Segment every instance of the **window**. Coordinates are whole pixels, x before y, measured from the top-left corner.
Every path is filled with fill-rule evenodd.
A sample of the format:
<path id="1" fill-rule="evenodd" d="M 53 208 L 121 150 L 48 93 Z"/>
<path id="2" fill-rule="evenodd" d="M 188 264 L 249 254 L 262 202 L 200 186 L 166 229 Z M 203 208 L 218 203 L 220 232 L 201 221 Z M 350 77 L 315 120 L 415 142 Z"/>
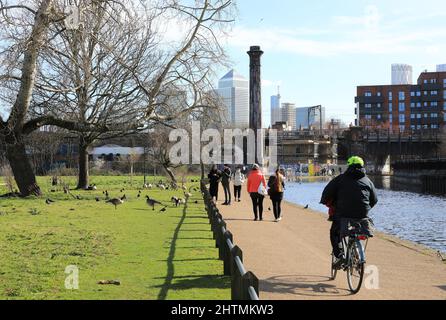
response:
<path id="1" fill-rule="evenodd" d="M 426 96 L 428 95 L 428 91 L 424 91 L 423 93 L 425 97 Z"/>
<path id="2" fill-rule="evenodd" d="M 422 118 L 422 114 L 418 113 L 420 114 L 417 114 L 417 119 L 421 119 Z"/>
<path id="3" fill-rule="evenodd" d="M 424 102 L 424 107 L 428 107 L 428 102 Z"/>
<path id="4" fill-rule="evenodd" d="M 392 113 L 393 109 L 393 103 L 389 103 L 389 113 Z M 445 103 L 445 110 L 446 108 L 446 101 Z"/>
<path id="5" fill-rule="evenodd" d="M 431 106 L 433 107 L 437 107 L 438 106 L 438 102 L 431 102 Z"/>
<path id="6" fill-rule="evenodd" d="M 411 108 L 415 108 L 416 104 L 413 102 L 411 102 Z"/>
<path id="7" fill-rule="evenodd" d="M 366 92 L 365 93 L 365 97 L 371 97 L 372 95 L 372 93 L 368 91 Z"/>
<path id="8" fill-rule="evenodd" d="M 411 119 L 415 119 L 416 118 L 416 114 L 411 114 L 410 117 Z"/>
<path id="9" fill-rule="evenodd" d="M 437 79 L 432 79 L 431 78 L 430 83 L 434 84 L 437 83 Z"/>
<path id="10" fill-rule="evenodd" d="M 423 81 L 424 84 L 427 84 L 428 82 L 427 78 L 426 80 L 425 78 Z"/>
<path id="11" fill-rule="evenodd" d="M 424 115 L 424 118 L 428 118 L 428 114 L 426 112 Z"/>
<path id="12" fill-rule="evenodd" d="M 401 123 L 405 123 L 405 115 L 404 114 L 400 114 L 399 117 L 399 121 L 400 125 Z"/>
<path id="13" fill-rule="evenodd" d="M 365 119 L 367 120 L 371 120 L 372 118 L 372 116 L 370 115 L 365 115 Z"/>
<path id="14" fill-rule="evenodd" d="M 417 91 L 416 93 L 417 97 L 421 97 L 421 91 Z"/>
<path id="15" fill-rule="evenodd" d="M 434 96 L 438 95 L 438 91 L 432 91 L 429 93 L 433 96 Z"/>
<path id="16" fill-rule="evenodd" d="M 382 118 L 381 114 L 378 114 L 377 116 L 377 120 L 381 120 Z"/>
<path id="17" fill-rule="evenodd" d="M 388 96 L 389 96 L 389 100 L 392 101 L 393 97 L 393 92 L 391 91 L 389 91 Z M 445 80 L 445 89 L 446 87 L 446 78 Z"/>
<path id="18" fill-rule="evenodd" d="M 391 113 L 389 116 L 389 123 L 392 124 L 393 122 L 393 116 Z M 446 114 L 445 117 L 446 119 Z"/>
<path id="19" fill-rule="evenodd" d="M 406 129 L 404 125 L 400 125 L 399 128 L 399 130 L 402 132 L 406 130 L 404 129 Z"/>
<path id="20" fill-rule="evenodd" d="M 431 116 L 431 118 L 438 118 L 438 113 L 432 113 Z"/>
<path id="21" fill-rule="evenodd" d="M 416 126 L 415 125 L 411 125 L 411 130 L 416 130 Z"/>
<path id="22" fill-rule="evenodd" d="M 381 91 L 380 93 L 379 91 L 377 94 L 378 97 L 381 97 L 382 95 Z"/>
<path id="23" fill-rule="evenodd" d="M 401 100 L 405 100 L 405 92 L 404 91 L 400 91 L 399 94 L 399 98 L 400 102 Z"/>
<path id="24" fill-rule="evenodd" d="M 421 130 L 422 126 L 421 125 L 417 125 L 417 130 Z"/>
<path id="25" fill-rule="evenodd" d="M 444 97 L 443 97 L 446 101 L 446 90 L 444 90 Z"/>
<path id="26" fill-rule="evenodd" d="M 381 103 L 377 103 L 377 107 L 380 108 L 381 108 L 382 104 L 381 106 Z"/>
<path id="27" fill-rule="evenodd" d="M 415 97 L 416 93 L 417 92 L 411 91 L 411 97 Z"/>
<path id="28" fill-rule="evenodd" d="M 418 102 L 417 104 L 417 108 L 421 108 L 422 104 L 421 106 L 421 102 Z"/>
<path id="29" fill-rule="evenodd" d="M 440 127 L 436 124 L 432 124 L 431 127 L 433 129 L 437 129 Z"/>
<path id="30" fill-rule="evenodd" d="M 404 102 L 400 102 L 399 105 L 399 110 L 400 112 L 404 112 L 406 108 L 405 103 Z"/>
<path id="31" fill-rule="evenodd" d="M 443 79 L 443 87 L 446 88 L 446 79 Z"/>
<path id="32" fill-rule="evenodd" d="M 370 104 L 365 104 L 365 108 L 370 108 L 373 106 Z"/>

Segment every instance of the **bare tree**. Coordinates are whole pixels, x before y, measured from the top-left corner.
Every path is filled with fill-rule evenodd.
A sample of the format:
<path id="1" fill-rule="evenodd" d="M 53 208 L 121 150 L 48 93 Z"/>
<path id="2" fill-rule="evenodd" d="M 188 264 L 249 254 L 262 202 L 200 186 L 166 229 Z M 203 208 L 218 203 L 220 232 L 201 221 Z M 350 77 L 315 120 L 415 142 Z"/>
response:
<path id="1" fill-rule="evenodd" d="M 217 31 L 221 33 L 232 20 L 233 10 L 233 0 L 199 0 L 192 6 L 173 0 L 153 2 L 91 0 L 82 11 L 82 23 L 78 30 L 67 30 L 63 24 L 66 17 L 58 1 L 36 0 L 30 4 L 26 1 L 15 1 L 12 5 L 4 1 L 0 2 L 2 25 L 6 27 L 2 34 L 3 42 L 0 57 L 5 63 L 1 66 L 0 85 L 2 89 L 0 98 L 9 111 L 8 119 L 0 118 L 0 141 L 6 145 L 6 156 L 11 166 L 22 196 L 41 193 L 35 179 L 33 169 L 26 154 L 24 137 L 42 126 L 57 126 L 79 134 L 80 156 L 80 176 L 78 187 L 85 187 L 88 183 L 88 146 L 96 140 L 108 136 L 120 135 L 149 126 L 153 123 L 167 123 L 171 120 L 188 114 L 200 106 L 201 95 L 211 87 L 210 82 L 215 66 L 224 59 L 224 52 L 219 43 Z M 173 87 L 187 93 L 187 104 L 175 110 L 163 102 L 162 95 Z M 159 26 L 181 21 L 181 31 L 177 39 L 163 42 L 162 31 L 157 36 Z"/>

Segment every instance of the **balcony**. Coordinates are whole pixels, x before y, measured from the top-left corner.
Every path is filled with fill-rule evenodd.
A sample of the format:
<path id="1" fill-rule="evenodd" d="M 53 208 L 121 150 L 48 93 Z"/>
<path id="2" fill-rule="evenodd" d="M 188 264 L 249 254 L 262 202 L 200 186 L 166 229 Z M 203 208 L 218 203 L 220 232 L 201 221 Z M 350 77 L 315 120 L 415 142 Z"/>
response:
<path id="1" fill-rule="evenodd" d="M 361 96 L 359 97 L 355 97 L 355 103 L 365 104 L 369 104 L 384 103 L 385 101 L 385 100 L 384 96 L 375 96 L 369 97 Z"/>
<path id="2" fill-rule="evenodd" d="M 443 87 L 442 83 L 429 83 L 425 84 L 421 84 L 421 90 L 423 91 L 442 90 L 443 88 Z"/>

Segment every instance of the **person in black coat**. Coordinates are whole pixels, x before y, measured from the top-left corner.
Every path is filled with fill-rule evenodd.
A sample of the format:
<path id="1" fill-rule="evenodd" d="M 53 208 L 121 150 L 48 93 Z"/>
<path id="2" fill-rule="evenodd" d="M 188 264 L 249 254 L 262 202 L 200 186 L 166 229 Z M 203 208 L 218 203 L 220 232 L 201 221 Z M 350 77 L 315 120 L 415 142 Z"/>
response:
<path id="1" fill-rule="evenodd" d="M 216 166 L 213 166 L 208 176 L 210 187 L 209 191 L 212 199 L 216 202 L 218 199 L 219 182 L 220 182 L 222 174 L 221 173 L 217 168 Z"/>
<path id="2" fill-rule="evenodd" d="M 268 181 L 268 185 L 269 189 L 268 192 L 272 202 L 275 221 L 278 222 L 282 220 L 281 203 L 283 200 L 285 186 L 284 177 L 280 168 L 276 170 L 275 175 L 271 176 Z"/>
<path id="3" fill-rule="evenodd" d="M 363 220 L 368 218 L 368 213 L 378 202 L 377 192 L 373 183 L 367 176 L 365 171 L 363 159 L 355 156 L 348 160 L 349 167 L 345 173 L 340 175 L 334 179 L 327 185 L 322 194 L 321 203 L 334 209 L 334 215 L 330 218 L 333 222 L 330 232 L 330 237 L 334 255 L 339 259 L 342 253 L 339 247 L 341 240 L 341 231 L 342 227 L 341 223 L 346 220 Z"/>

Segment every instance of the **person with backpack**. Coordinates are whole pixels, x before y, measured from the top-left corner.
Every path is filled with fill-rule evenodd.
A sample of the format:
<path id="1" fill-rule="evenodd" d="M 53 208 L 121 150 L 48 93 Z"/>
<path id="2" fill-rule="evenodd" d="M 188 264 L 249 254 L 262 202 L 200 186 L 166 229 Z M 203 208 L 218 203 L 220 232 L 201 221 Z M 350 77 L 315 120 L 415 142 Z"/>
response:
<path id="1" fill-rule="evenodd" d="M 276 223 L 282 220 L 281 205 L 283 198 L 285 186 L 285 179 L 282 172 L 281 168 L 278 168 L 273 176 L 270 177 L 268 183 L 269 190 L 268 191 L 270 198 L 272 202 L 274 215 Z"/>
<path id="2" fill-rule="evenodd" d="M 214 165 L 208 175 L 209 183 L 210 183 L 210 187 L 209 191 L 213 201 L 216 203 L 218 199 L 219 184 L 221 180 L 221 177 L 222 173 L 216 168 L 218 167 Z"/>

